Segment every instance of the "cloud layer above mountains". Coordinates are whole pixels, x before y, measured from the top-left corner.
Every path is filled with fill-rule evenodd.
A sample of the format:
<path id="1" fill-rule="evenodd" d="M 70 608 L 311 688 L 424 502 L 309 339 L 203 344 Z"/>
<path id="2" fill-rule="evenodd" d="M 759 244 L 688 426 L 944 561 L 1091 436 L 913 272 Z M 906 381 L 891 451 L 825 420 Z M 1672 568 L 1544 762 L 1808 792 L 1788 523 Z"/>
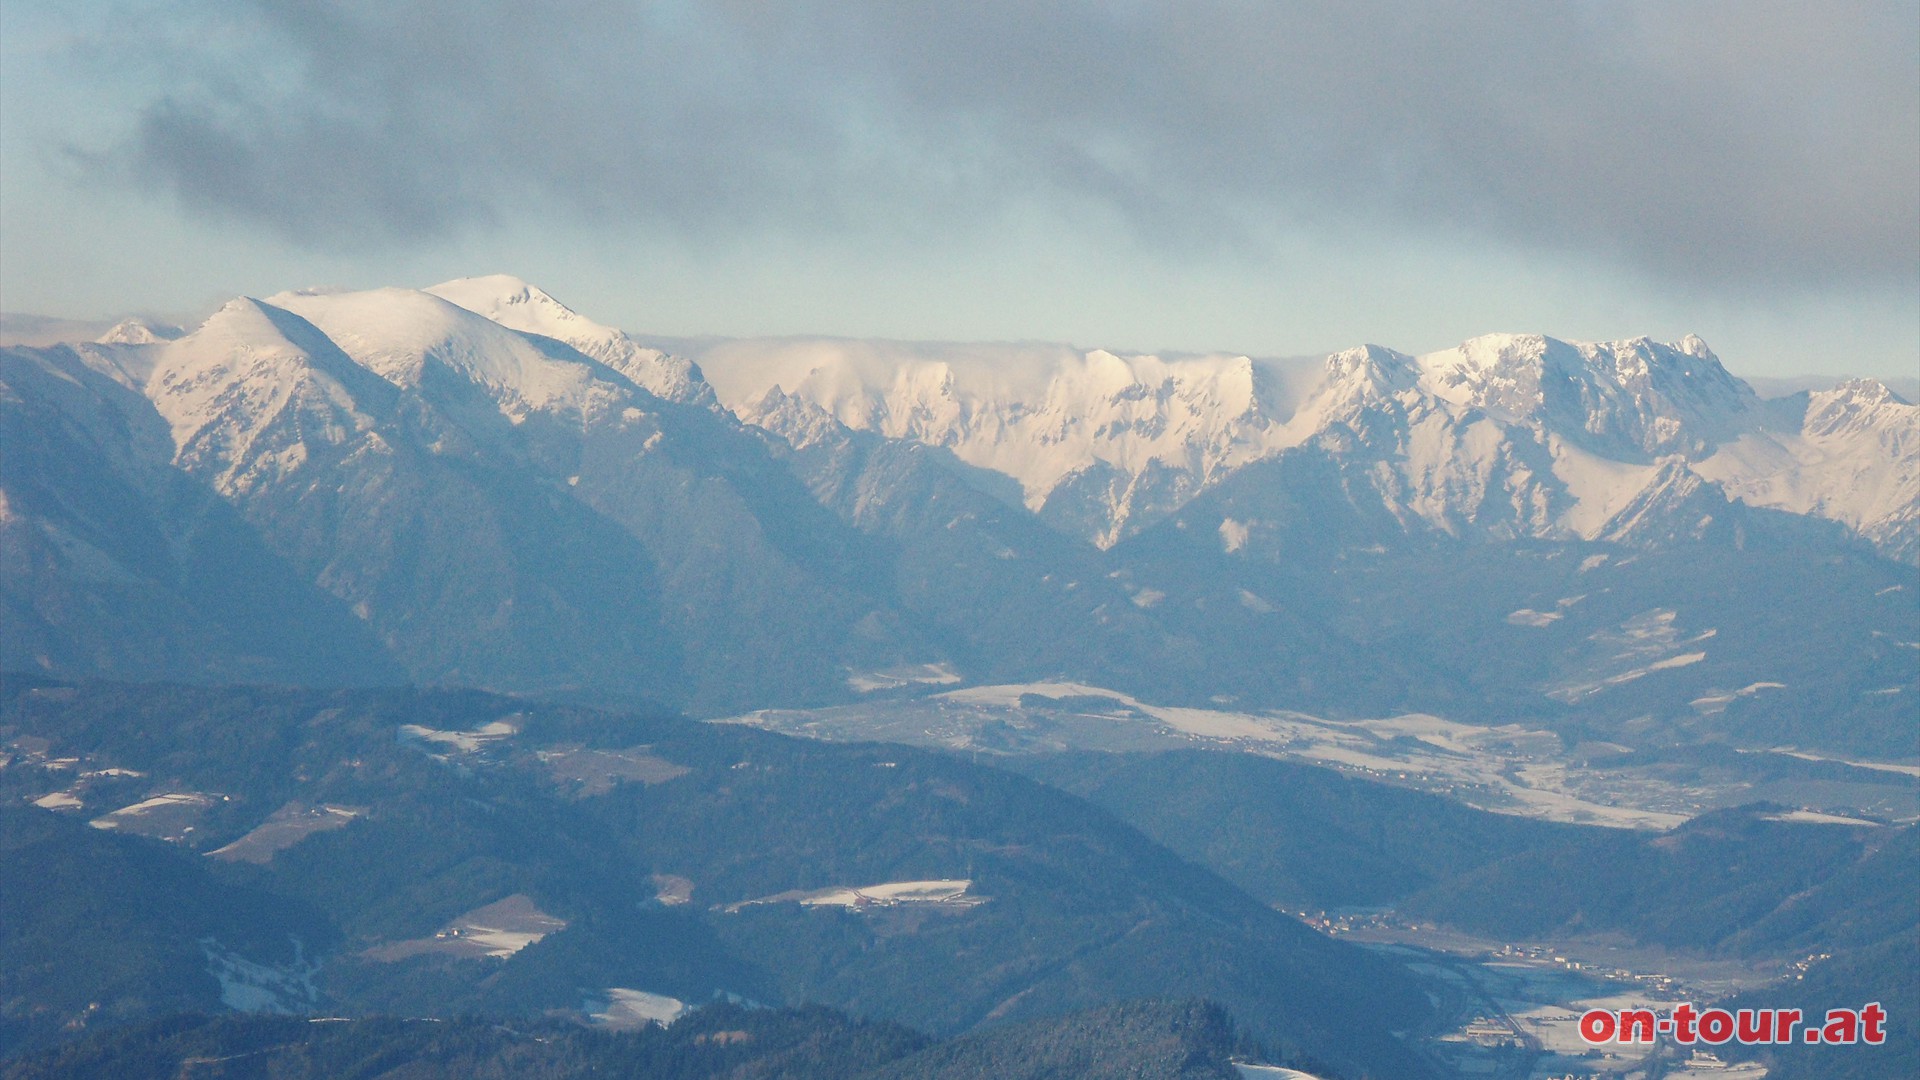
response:
<path id="1" fill-rule="evenodd" d="M 139 87 L 122 130 L 76 151 L 94 168 L 171 191 L 199 211 L 254 221 L 317 248 L 444 239 L 553 205 L 573 220 L 700 241 L 759 235 L 930 238 L 1033 215 L 1073 227 L 1123 227 L 1135 240 L 1168 252 L 1261 251 L 1295 229 L 1481 236 L 1519 249 L 1600 257 L 1653 278 L 1745 294 L 1902 287 L 1920 274 L 1920 9 L 1912 2 L 1791 7 L 1783 4 L 1496 3 L 1000 2 L 667 3 L 258 0 L 188 3 L 135 7 L 89 50 Z"/>

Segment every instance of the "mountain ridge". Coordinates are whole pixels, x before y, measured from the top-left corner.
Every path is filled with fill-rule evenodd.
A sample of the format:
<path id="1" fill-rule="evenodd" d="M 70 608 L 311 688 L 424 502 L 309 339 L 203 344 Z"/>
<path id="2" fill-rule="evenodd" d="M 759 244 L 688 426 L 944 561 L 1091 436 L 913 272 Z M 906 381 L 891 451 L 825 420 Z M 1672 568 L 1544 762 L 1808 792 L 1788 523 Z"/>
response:
<path id="1" fill-rule="evenodd" d="M 463 373 L 493 393 L 520 399 L 503 407 L 510 421 L 565 403 L 587 423 L 593 367 L 668 401 L 724 410 L 752 423 L 773 390 L 809 403 L 849 428 L 945 448 L 966 464 L 1012 478 L 1028 510 L 1104 548 L 1146 528 L 1243 466 L 1351 430 L 1366 439 L 1392 438 L 1403 462 L 1396 516 L 1454 533 L 1492 481 L 1523 502 L 1560 505 L 1559 513 L 1522 512 L 1512 525 L 1533 537 L 1606 535 L 1604 519 L 1579 489 L 1635 483 L 1629 470 L 1676 456 L 1735 501 L 1836 521 L 1901 561 L 1920 560 L 1920 411 L 1878 380 L 1856 379 L 1807 394 L 1798 424 L 1783 421 L 1794 409 L 1771 409 L 1696 336 L 1665 344 L 1643 337 L 1607 342 L 1568 341 L 1541 334 L 1486 334 L 1419 356 L 1369 344 L 1305 364 L 1226 354 L 1174 357 L 1049 346 L 925 345 L 822 339 L 711 343 L 698 358 L 677 356 L 576 313 L 538 287 L 506 274 L 450 280 L 423 290 L 299 291 L 277 294 L 263 303 L 318 319 L 358 365 L 404 387 L 429 363 L 484 366 Z M 166 352 L 209 331 L 206 325 L 178 338 L 129 321 L 105 337 L 124 358 Z M 1504 463 L 1473 444 L 1517 436 L 1542 445 L 1554 463 L 1541 474 L 1546 458 Z M 488 338 L 452 314 L 467 311 L 518 335 Z M 1599 496 L 1617 507 L 1636 495 L 1614 491 Z"/>
<path id="2" fill-rule="evenodd" d="M 1877 408 L 1856 420 L 1844 462 L 1810 473 L 1815 492 L 1795 500 L 1777 496 L 1722 448 L 1743 438 L 1764 439 L 1780 456 L 1822 464 L 1834 459 L 1818 445 L 1833 435 L 1818 428 L 1786 431 L 1770 418 L 1760 398 L 1696 336 L 1665 345 L 1643 337 L 1603 343 L 1563 341 L 1543 335 L 1491 334 L 1418 357 L 1373 344 L 1330 354 L 1313 372 L 1298 363 L 1223 356 L 1172 359 L 1052 347 L 957 346 L 943 359 L 935 346 L 897 346 L 894 364 L 884 363 L 886 344 L 812 339 L 718 346 L 701 360 L 724 404 L 751 421 L 773 391 L 803 400 L 850 428 L 945 447 L 969 464 L 1019 481 L 1027 507 L 1105 548 L 1150 525 L 1239 468 L 1314 442 L 1353 433 L 1363 441 L 1392 439 L 1409 490 L 1454 461 L 1487 479 L 1511 468 L 1475 457 L 1467 443 L 1522 434 L 1559 461 L 1557 472 L 1594 472 L 1593 458 L 1617 472 L 1675 456 L 1741 501 L 1841 522 L 1900 558 L 1913 549 L 1915 527 L 1897 504 L 1919 497 L 1920 455 L 1899 432 L 1920 413 L 1876 380 L 1857 380 L 1832 394 L 1865 394 Z M 1606 516 L 1583 526 L 1548 515 L 1528 523 L 1527 535 L 1600 537 Z M 1582 503 L 1579 481 L 1564 478 L 1548 492 L 1516 491 L 1521 500 Z M 1852 479 L 1892 474 L 1893 494 L 1863 505 Z M 1447 531 L 1446 516 L 1403 504 L 1400 509 Z M 1441 461 L 1418 458 L 1435 440 L 1452 443 Z M 1039 369 L 1016 379 L 1002 373 L 1023 359 Z"/>
<path id="3" fill-rule="evenodd" d="M 1245 693 L 1266 706 L 1361 716 L 1408 708 L 1544 708 L 1643 613 L 1671 608 L 1736 613 L 1670 568 L 1728 564 L 1700 581 L 1817 565 L 1815 576 L 1768 587 L 1835 642 L 1833 676 L 1871 670 L 1874 693 L 1905 681 L 1893 661 L 1917 634 L 1874 603 L 1832 600 L 1897 587 L 1881 557 L 1920 559 L 1920 410 L 1873 382 L 1763 403 L 1698 340 L 1574 344 L 1539 335 L 1493 335 L 1421 357 L 1369 345 L 1315 361 L 1135 356 L 1047 347 L 920 347 L 904 359 L 875 342 L 746 357 L 723 349 L 680 360 L 582 317 L 520 279 L 492 276 L 418 290 L 307 291 L 234 301 L 179 339 L 8 350 L 11 430 L 64 430 L 93 448 L 24 456 L 0 488 L 29 559 L 8 564 L 8 628 L 33 643 L 8 662 L 85 675 L 113 635 L 109 580 L 138 579 L 177 599 L 184 571 L 147 555 L 187 525 L 153 509 L 72 516 L 47 499 L 62 456 L 96 462 L 74 484 L 117 504 L 193 501 L 226 522 L 196 565 L 279 560 L 274 573 L 350 619 L 409 680 L 521 692 L 664 699 L 704 716 L 853 700 L 916 670 L 966 682 L 1079 681 L 1191 705 Z M 1399 626 L 1385 583 L 1424 565 L 1470 567 L 1469 594 L 1508 595 L 1508 581 L 1560 580 L 1566 591 L 1471 615 L 1511 649 L 1507 612 L 1578 596 L 1583 576 L 1525 562 L 1620 556 L 1617 567 L 1662 551 L 1661 568 L 1606 575 L 1629 593 L 1590 626 L 1582 611 L 1524 638 L 1535 683 L 1520 685 L 1437 636 L 1385 638 L 1354 615 L 1364 610 Z M 1812 668 L 1766 646 L 1605 694 L 1691 722 L 1693 701 Z M 238 662 L 232 635 L 195 638 L 224 658 L 168 650 L 163 672 L 191 679 Z M 85 534 L 102 538 L 84 557 L 58 557 Z M 245 620 L 269 628 L 282 617 L 255 605 Z M 1887 699 L 1836 707 L 1879 717 Z M 1475 704 L 1467 686 L 1504 688 Z"/>

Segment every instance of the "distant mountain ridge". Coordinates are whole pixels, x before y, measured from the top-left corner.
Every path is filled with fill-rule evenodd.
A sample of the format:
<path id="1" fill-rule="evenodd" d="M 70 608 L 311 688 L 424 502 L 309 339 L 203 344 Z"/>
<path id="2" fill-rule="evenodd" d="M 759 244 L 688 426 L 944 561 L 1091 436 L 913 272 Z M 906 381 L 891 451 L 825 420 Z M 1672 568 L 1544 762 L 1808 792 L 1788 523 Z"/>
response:
<path id="1" fill-rule="evenodd" d="M 1316 366 L 1229 356 L 1164 359 L 1047 347 L 935 347 L 823 341 L 723 343 L 701 358 L 724 403 L 750 422 L 794 425 L 786 397 L 812 405 L 839 424 L 949 449 L 963 461 L 1016 479 L 1026 505 L 1054 524 L 1107 548 L 1148 526 L 1243 466 L 1304 447 L 1323 448 L 1370 471 L 1384 462 L 1395 475 L 1372 480 L 1390 514 L 1409 525 L 1457 534 L 1484 520 L 1495 536 L 1597 539 L 1619 531 L 1618 511 L 1673 480 L 1658 468 L 1668 458 L 1745 503 L 1842 522 L 1899 559 L 1919 558 L 1911 507 L 1920 500 L 1920 411 L 1874 380 L 1853 380 L 1815 397 L 1869 400 L 1875 408 L 1858 415 L 1844 445 L 1818 423 L 1822 410 L 1770 409 L 1695 336 L 1667 345 L 1644 338 L 1600 344 L 1503 333 L 1418 357 L 1371 345 L 1334 354 Z M 1776 484 L 1771 470 L 1784 463 L 1789 476 Z"/>
<path id="2" fill-rule="evenodd" d="M 1338 445 L 1351 433 L 1374 449 L 1388 435 L 1401 491 L 1386 494 L 1393 516 L 1455 533 L 1481 515 L 1488 497 L 1532 505 L 1504 530 L 1537 537 L 1606 535 L 1608 515 L 1663 481 L 1654 467 L 1670 456 L 1736 501 L 1839 522 L 1902 561 L 1920 561 L 1920 410 L 1877 379 L 1853 379 L 1767 405 L 1699 339 L 1568 342 L 1542 335 L 1489 334 L 1439 352 L 1415 356 L 1372 345 L 1333 354 L 1321 362 L 1269 361 L 1224 354 L 1165 358 L 1054 346 L 928 345 L 818 338 L 709 343 L 697 364 L 582 316 L 537 287 L 506 274 L 448 281 L 421 291 L 514 331 L 562 343 L 664 400 L 727 409 L 749 422 L 796 433 L 791 398 L 850 428 L 949 449 L 961 461 L 1015 480 L 1025 505 L 1053 525 L 1106 548 L 1152 524 L 1246 464 L 1306 445 Z M 357 311 L 355 360 L 391 380 L 406 374 L 381 368 L 390 346 L 435 324 L 436 314 L 409 289 L 360 293 L 284 293 L 263 302 L 295 313 Z M 508 362 L 504 369 L 466 374 L 539 408 L 552 407 L 554 367 Z M 165 347 L 180 331 L 131 318 L 101 337 L 101 345 Z M 453 350 L 473 358 L 520 352 L 506 337 Z M 219 336 L 231 305 L 190 336 Z M 229 336 L 219 348 L 253 351 Z"/>
<path id="3" fill-rule="evenodd" d="M 1794 633 L 1824 641 L 1820 663 L 1771 624 L 1754 648 L 1714 649 L 1700 666 L 1605 692 L 1619 714 L 1695 720 L 1691 705 L 1763 680 L 1793 685 L 1771 708 L 1833 718 L 1887 712 L 1920 631 L 1891 598 L 1920 549 L 1920 410 L 1872 380 L 1768 402 L 1731 375 L 1700 340 L 1573 343 L 1536 335 L 1493 335 L 1421 357 L 1369 345 L 1315 361 L 1135 356 L 1051 346 L 907 346 L 876 342 L 721 342 L 682 358 L 585 318 L 525 281 L 499 275 L 412 288 L 236 298 L 187 335 L 131 323 L 99 342 L 0 351 L 4 573 L 0 660 L 14 668 L 117 677 L 452 684 L 618 700 L 661 698 L 703 715 L 841 701 L 931 670 L 947 681 L 1072 679 L 1174 703 L 1235 696 L 1250 705 L 1378 715 L 1402 709 L 1550 710 L 1636 617 L 1672 608 L 1683 625 L 1800 612 Z M 1401 628 L 1399 589 L 1459 573 L 1473 626 Z M 1750 613 L 1704 581 L 1751 582 L 1765 574 L 1772 601 Z M 1550 608 L 1567 616 L 1550 630 L 1514 630 L 1509 613 Z M 1611 599 L 1571 608 L 1602 577 Z"/>

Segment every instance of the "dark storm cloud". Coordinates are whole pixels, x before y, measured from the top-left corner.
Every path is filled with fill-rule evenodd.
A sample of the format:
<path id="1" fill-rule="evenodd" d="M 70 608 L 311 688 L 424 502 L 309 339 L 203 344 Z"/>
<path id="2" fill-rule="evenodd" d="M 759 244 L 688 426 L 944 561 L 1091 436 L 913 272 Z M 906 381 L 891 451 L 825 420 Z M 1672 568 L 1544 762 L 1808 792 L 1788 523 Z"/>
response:
<path id="1" fill-rule="evenodd" d="M 258 0 L 214 7 L 172 6 L 136 34 L 147 70 L 167 73 L 143 103 L 129 141 L 105 155 L 131 177 L 171 189 L 192 206 L 259 220 L 306 241 L 333 246 L 446 235 L 480 223 L 552 215 L 724 241 L 766 234 L 939 237 L 1016 210 L 1117 217 L 1148 242 L 1175 249 L 1254 244 L 1302 223 L 1338 230 L 1484 234 L 1528 248 L 1608 257 L 1677 281 L 1786 288 L 1902 284 L 1920 274 L 1920 4 L 1835 5 L 1559 3 L 956 2 L 388 3 Z"/>

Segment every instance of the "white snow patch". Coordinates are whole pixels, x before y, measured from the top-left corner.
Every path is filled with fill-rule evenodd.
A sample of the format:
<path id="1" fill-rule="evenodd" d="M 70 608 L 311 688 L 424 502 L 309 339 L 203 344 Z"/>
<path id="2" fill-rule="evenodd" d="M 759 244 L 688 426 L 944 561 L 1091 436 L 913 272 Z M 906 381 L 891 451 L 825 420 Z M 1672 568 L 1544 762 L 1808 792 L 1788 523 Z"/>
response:
<path id="1" fill-rule="evenodd" d="M 1228 553 L 1236 552 L 1246 545 L 1249 535 L 1249 528 L 1247 524 L 1231 518 L 1224 518 L 1218 528 L 1224 551 Z"/>
<path id="2" fill-rule="evenodd" d="M 510 720 L 497 720 L 471 731 L 448 731 L 433 729 L 417 724 L 404 724 L 398 729 L 403 737 L 425 742 L 449 746 L 463 752 L 474 752 L 489 743 L 516 735 L 520 728 Z"/>
<path id="3" fill-rule="evenodd" d="M 1896 773 L 1920 778 L 1920 765 L 1914 765 L 1869 761 L 1822 755 L 1801 751 L 1791 747 L 1778 747 L 1765 751 L 1810 761 L 1838 763 L 1858 768 Z"/>
<path id="4" fill-rule="evenodd" d="M 1772 821 L 1829 824 L 1869 827 L 1879 827 L 1879 822 L 1801 809 L 1789 812 L 1769 815 L 1764 819 Z"/>
<path id="5" fill-rule="evenodd" d="M 467 940 L 475 942 L 484 948 L 488 955 L 500 958 L 508 957 L 548 936 L 546 931 L 477 926 L 464 929 L 463 935 Z"/>
<path id="6" fill-rule="evenodd" d="M 1517 771 L 1520 783 L 1507 786 L 1504 792 L 1525 806 L 1529 815 L 1558 821 L 1650 830 L 1666 830 L 1679 826 L 1689 819 L 1688 815 L 1597 803 L 1572 795 L 1565 790 L 1569 779 L 1565 764 L 1521 766 Z"/>
<path id="7" fill-rule="evenodd" d="M 212 805 L 212 797 L 202 793 L 165 793 L 119 809 L 90 822 L 94 828 L 109 830 L 117 828 L 121 819 L 138 817 L 165 807 L 184 806 L 204 807 Z"/>
<path id="8" fill-rule="evenodd" d="M 1547 627 L 1564 616 L 1559 611 L 1541 612 L 1526 608 L 1522 608 L 1508 614 L 1506 620 L 1509 624 L 1534 627 Z"/>
<path id="9" fill-rule="evenodd" d="M 947 661 L 890 668 L 872 672 L 852 674 L 847 680 L 847 685 L 856 692 L 863 693 L 901 688 L 916 685 L 950 685 L 962 681 L 960 674 Z"/>
<path id="10" fill-rule="evenodd" d="M 33 801 L 33 805 L 50 810 L 78 809 L 83 807 L 83 801 L 66 791 L 60 791 L 47 794 Z"/>
<path id="11" fill-rule="evenodd" d="M 858 887 L 837 886 L 813 890 L 792 890 L 726 906 L 725 911 L 734 912 L 749 906 L 788 902 L 810 907 L 840 907 L 855 910 L 902 905 L 923 904 L 970 907 L 987 902 L 985 898 L 970 894 L 971 879 L 938 879 L 891 882 Z"/>
<path id="12" fill-rule="evenodd" d="M 1709 714 L 1723 711 L 1725 706 L 1738 698 L 1753 696 L 1763 690 L 1787 688 L 1785 683 L 1767 681 L 1759 681 L 1731 692 L 1709 694 L 1692 700 L 1689 704 L 1698 711 Z"/>
<path id="13" fill-rule="evenodd" d="M 1705 659 L 1705 651 L 1678 652 L 1683 648 L 1717 637 L 1717 628 L 1710 628 L 1682 641 L 1677 612 L 1671 609 L 1657 608 L 1642 612 L 1624 621 L 1614 628 L 1597 631 L 1589 636 L 1589 640 L 1602 647 L 1614 650 L 1612 657 L 1595 660 L 1586 672 L 1575 679 L 1548 691 L 1548 696 L 1564 702 L 1574 703 L 1617 685 L 1637 680 L 1655 672 L 1688 666 Z"/>
<path id="14" fill-rule="evenodd" d="M 605 990 L 607 1000 L 601 1010 L 589 1012 L 589 1018 L 598 1024 L 617 1029 L 629 1029 L 643 1027 L 650 1023 L 669 1026 L 691 1010 L 687 1003 L 669 996 L 628 988 L 612 987 Z"/>
<path id="15" fill-rule="evenodd" d="M 883 901 L 899 903 L 953 901 L 967 895 L 972 883 L 966 879 L 943 879 L 883 883 L 845 890 L 839 890 L 829 895 L 813 897 L 800 902 L 812 906 L 857 906 L 863 897 L 869 901 Z"/>
<path id="16" fill-rule="evenodd" d="M 330 805 L 309 806 L 298 802 L 290 802 L 275 812 L 264 822 L 239 838 L 221 847 L 206 853 L 208 857 L 232 861 L 243 861 L 266 864 L 278 853 L 299 843 L 309 836 L 344 827 L 367 812 L 367 808 Z"/>
<path id="17" fill-rule="evenodd" d="M 1585 539 L 1596 539 L 1606 524 L 1633 503 L 1660 472 L 1659 465 L 1641 465 L 1602 458 L 1556 437 L 1550 443 L 1553 456 L 1552 471 L 1575 501 L 1574 506 L 1565 512 L 1561 521 L 1570 532 Z M 1605 561 L 1606 556 L 1590 556 L 1582 565 L 1582 572 Z"/>
<path id="18" fill-rule="evenodd" d="M 438 951 L 461 955 L 481 955 L 504 959 L 566 927 L 568 921 L 542 912 L 526 894 L 515 894 L 466 913 L 428 939 L 386 947 L 389 959 L 416 952 Z"/>
<path id="19" fill-rule="evenodd" d="M 208 938 L 199 942 L 208 961 L 208 971 L 220 983 L 222 1004 L 237 1011 L 254 1013 L 289 1014 L 304 1012 L 318 1001 L 318 992 L 312 980 L 321 968 L 320 962 L 307 962 L 300 940 L 294 939 L 294 960 L 286 965 L 260 964 L 221 947 L 216 939 Z"/>

